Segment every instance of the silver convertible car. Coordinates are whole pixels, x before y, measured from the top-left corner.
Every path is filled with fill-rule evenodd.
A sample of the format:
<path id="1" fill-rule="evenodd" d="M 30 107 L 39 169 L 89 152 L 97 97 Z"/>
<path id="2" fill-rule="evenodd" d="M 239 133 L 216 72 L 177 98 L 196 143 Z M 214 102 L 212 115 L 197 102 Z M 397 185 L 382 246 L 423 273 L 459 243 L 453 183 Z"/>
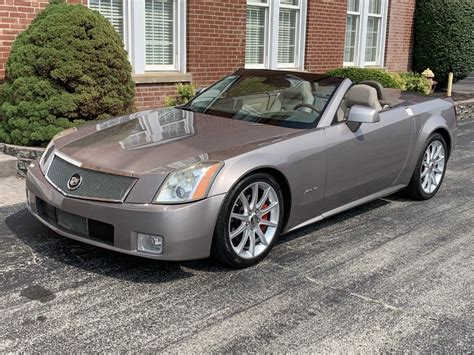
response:
<path id="1" fill-rule="evenodd" d="M 434 196 L 440 188 L 456 138 L 456 115 L 451 99 L 416 95 L 385 89 L 377 82 L 369 81 L 354 85 L 350 80 L 300 72 L 261 70 L 239 70 L 202 91 L 187 104 L 180 107 L 151 110 L 86 125 L 62 132 L 53 139 L 40 160 L 30 166 L 27 179 L 28 209 L 44 224 L 61 235 L 107 249 L 160 260 L 188 260 L 213 256 L 233 267 L 247 267 L 260 261 L 268 254 L 280 234 L 292 231 L 372 200 L 403 190 L 414 199 L 425 200 Z"/>

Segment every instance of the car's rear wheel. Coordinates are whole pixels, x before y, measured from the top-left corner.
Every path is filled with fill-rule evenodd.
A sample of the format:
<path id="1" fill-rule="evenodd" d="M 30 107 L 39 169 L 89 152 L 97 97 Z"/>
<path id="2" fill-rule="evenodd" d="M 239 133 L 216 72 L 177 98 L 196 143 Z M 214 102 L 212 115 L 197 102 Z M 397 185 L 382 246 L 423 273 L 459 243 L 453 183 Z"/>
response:
<path id="1" fill-rule="evenodd" d="M 244 179 L 233 188 L 226 198 L 220 211 L 215 231 L 212 252 L 219 260 L 232 267 L 241 268 L 254 265 L 262 260 L 269 252 L 273 246 L 282 228 L 284 212 L 283 199 L 282 193 L 277 181 L 270 174 L 258 173 Z"/>
<path id="2" fill-rule="evenodd" d="M 414 171 L 411 181 L 406 190 L 408 196 L 418 200 L 426 200 L 431 198 L 436 194 L 440 187 L 444 178 L 448 156 L 448 152 L 445 140 L 440 134 L 436 133 L 431 135 L 425 144 Z"/>

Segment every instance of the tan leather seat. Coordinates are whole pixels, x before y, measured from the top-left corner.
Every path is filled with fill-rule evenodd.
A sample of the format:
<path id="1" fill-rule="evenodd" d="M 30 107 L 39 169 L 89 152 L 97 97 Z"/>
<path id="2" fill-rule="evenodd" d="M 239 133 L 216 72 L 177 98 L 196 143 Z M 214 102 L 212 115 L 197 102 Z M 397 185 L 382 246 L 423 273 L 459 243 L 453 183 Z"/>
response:
<path id="1" fill-rule="evenodd" d="M 351 87 L 347 93 L 336 113 L 336 118 L 338 122 L 344 121 L 351 107 L 358 105 L 367 107 L 372 108 L 378 111 L 382 111 L 382 106 L 378 99 L 377 90 L 373 87 L 363 84 L 359 84 Z"/>
<path id="2" fill-rule="evenodd" d="M 311 84 L 306 81 L 296 82 L 296 85 L 281 91 L 269 109 L 269 111 L 274 112 L 285 111 L 289 111 L 293 110 L 296 105 L 304 103 L 314 105 L 314 97 L 311 88 Z M 306 108 L 302 108 L 301 110 L 311 112 L 311 109 Z"/>
<path id="3" fill-rule="evenodd" d="M 363 84 L 353 85 L 346 95 L 346 104 L 349 109 L 353 106 L 358 105 L 369 107 L 379 111 L 383 110 L 378 98 L 376 89 L 370 86 Z"/>

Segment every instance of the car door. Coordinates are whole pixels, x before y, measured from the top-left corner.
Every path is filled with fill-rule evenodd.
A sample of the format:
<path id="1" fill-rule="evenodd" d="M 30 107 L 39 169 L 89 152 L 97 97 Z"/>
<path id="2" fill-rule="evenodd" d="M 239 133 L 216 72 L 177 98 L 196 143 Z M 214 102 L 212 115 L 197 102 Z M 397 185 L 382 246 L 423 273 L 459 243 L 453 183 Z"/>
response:
<path id="1" fill-rule="evenodd" d="M 411 146 L 412 121 L 403 107 L 380 112 L 380 122 L 356 124 L 343 121 L 325 128 L 327 144 L 327 165 L 325 191 L 323 206 L 323 212 L 329 211 L 388 188 L 393 185 L 405 165 Z"/>

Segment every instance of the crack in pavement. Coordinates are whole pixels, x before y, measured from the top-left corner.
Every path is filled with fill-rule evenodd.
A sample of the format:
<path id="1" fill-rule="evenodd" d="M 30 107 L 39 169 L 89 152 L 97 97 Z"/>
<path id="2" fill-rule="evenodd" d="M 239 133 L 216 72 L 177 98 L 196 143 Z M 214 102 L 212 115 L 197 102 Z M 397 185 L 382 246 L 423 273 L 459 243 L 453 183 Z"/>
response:
<path id="1" fill-rule="evenodd" d="M 272 264 L 285 270 L 291 271 L 296 274 L 293 276 L 305 279 L 309 281 L 322 287 L 327 288 L 341 294 L 348 296 L 354 297 L 369 303 L 374 304 L 380 305 L 388 309 L 404 314 L 404 315 L 438 322 L 442 321 L 427 315 L 419 314 L 415 312 L 411 312 L 399 307 L 394 306 L 382 300 L 374 299 L 370 297 L 364 295 L 340 288 L 328 285 L 313 278 L 309 276 L 304 273 L 303 274 L 292 268 L 278 264 L 279 263 L 272 262 Z"/>

